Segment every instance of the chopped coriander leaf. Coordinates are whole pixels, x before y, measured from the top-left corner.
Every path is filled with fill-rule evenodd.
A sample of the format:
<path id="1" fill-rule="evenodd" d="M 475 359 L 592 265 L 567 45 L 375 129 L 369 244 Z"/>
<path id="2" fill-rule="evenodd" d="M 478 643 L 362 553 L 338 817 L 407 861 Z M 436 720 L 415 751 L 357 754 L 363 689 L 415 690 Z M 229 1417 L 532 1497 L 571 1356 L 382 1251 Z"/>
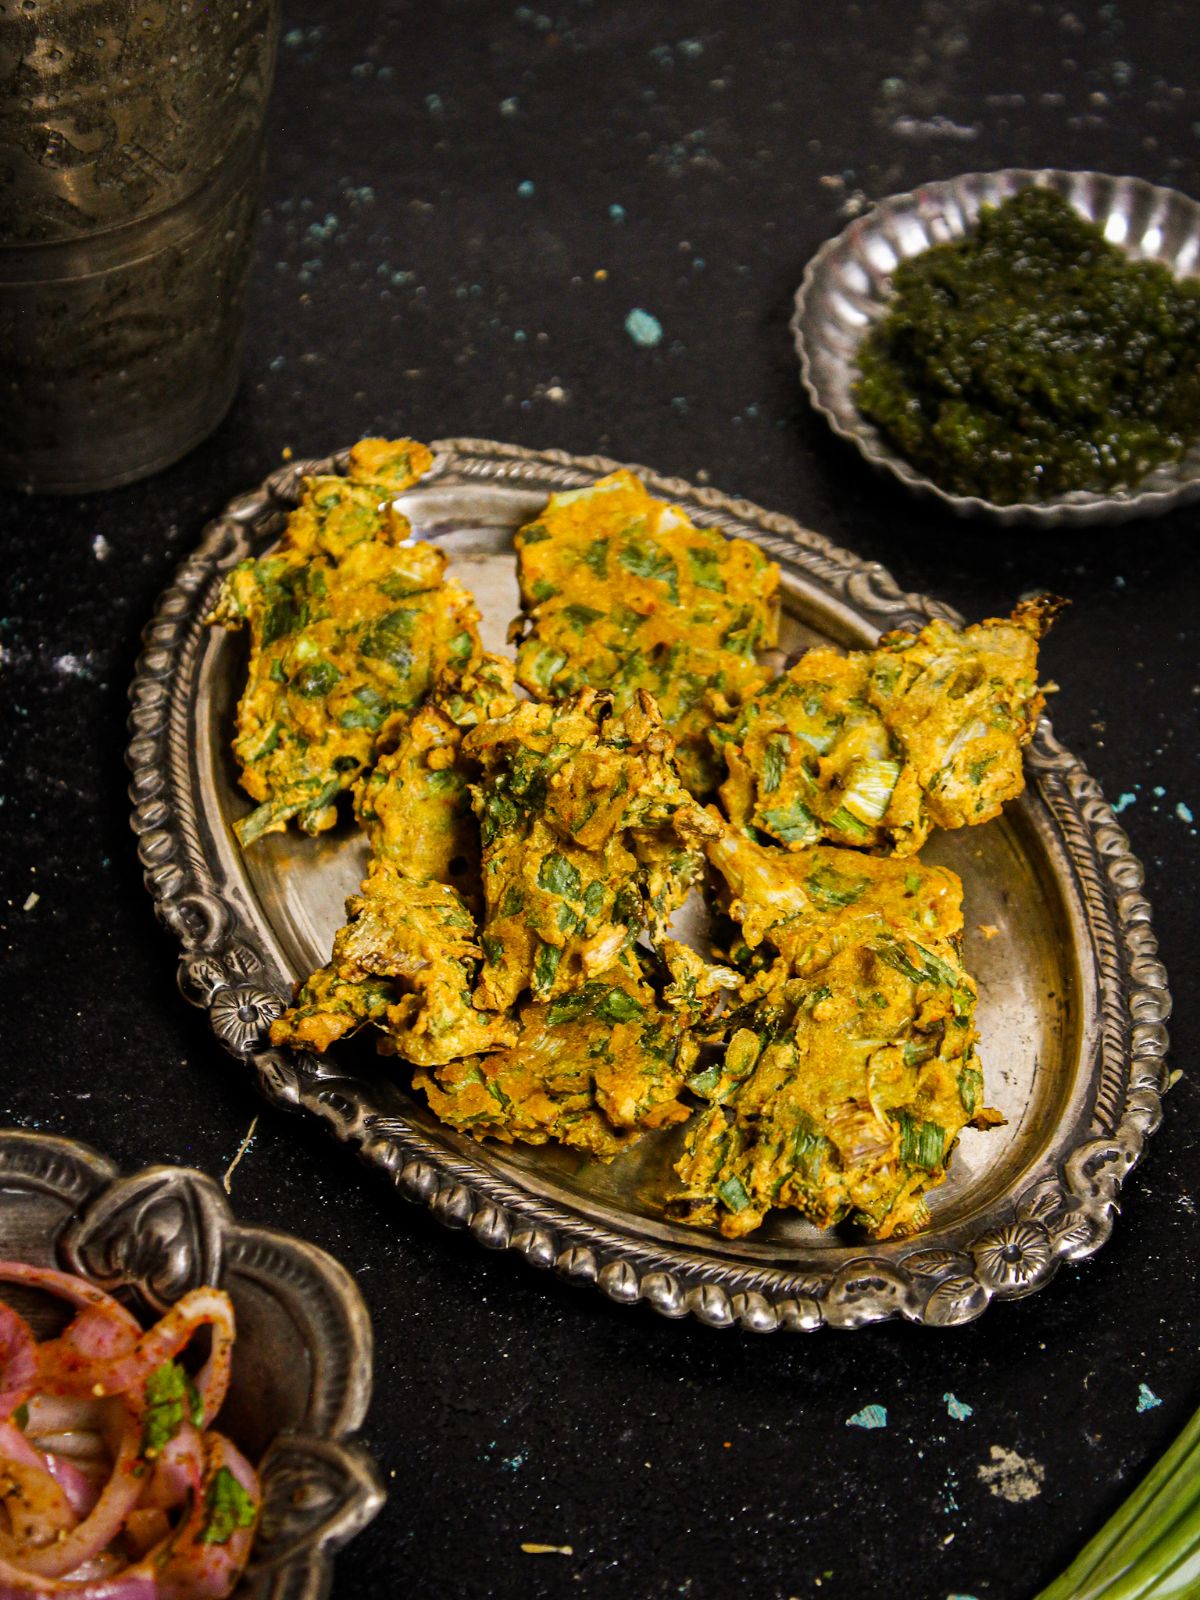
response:
<path id="1" fill-rule="evenodd" d="M 256 1517 L 254 1501 L 228 1468 L 220 1467 L 210 1480 L 206 1491 L 204 1522 L 196 1541 L 203 1544 L 226 1544 L 237 1530 L 253 1527 Z"/>

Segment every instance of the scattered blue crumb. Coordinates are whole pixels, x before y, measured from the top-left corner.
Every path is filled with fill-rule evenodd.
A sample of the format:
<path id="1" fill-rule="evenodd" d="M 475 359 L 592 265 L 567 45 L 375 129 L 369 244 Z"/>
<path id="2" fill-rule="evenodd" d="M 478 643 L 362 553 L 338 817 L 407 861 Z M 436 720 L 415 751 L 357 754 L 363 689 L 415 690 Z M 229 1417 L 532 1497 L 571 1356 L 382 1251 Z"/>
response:
<path id="1" fill-rule="evenodd" d="M 1153 795 L 1157 798 L 1161 798 L 1165 797 L 1166 791 L 1162 785 L 1155 785 L 1152 791 Z"/>
<path id="2" fill-rule="evenodd" d="M 522 329 L 516 329 L 513 334 L 514 342 L 526 342 L 527 338 L 526 332 Z"/>
<path id="3" fill-rule="evenodd" d="M 517 187 L 517 194 L 522 198 L 531 198 L 535 192 L 535 186 L 533 182 L 529 180 L 523 180 Z"/>
<path id="4" fill-rule="evenodd" d="M 1190 824 L 1194 822 L 1194 815 L 1190 807 L 1183 801 L 1179 801 L 1176 805 L 1175 810 L 1176 816 L 1186 824 Z"/>
<path id="5" fill-rule="evenodd" d="M 973 1407 L 959 1400 L 950 1392 L 945 1392 L 943 1397 L 949 1416 L 956 1421 L 964 1421 L 973 1415 Z"/>
<path id="6" fill-rule="evenodd" d="M 519 101 L 517 97 L 508 97 L 501 101 L 499 109 L 502 115 L 506 117 L 511 117 L 517 114 L 519 107 Z"/>
<path id="7" fill-rule="evenodd" d="M 845 1425 L 871 1430 L 887 1427 L 887 1412 L 884 1406 L 877 1404 L 870 1404 L 848 1418 Z"/>
<path id="8" fill-rule="evenodd" d="M 955 1593 L 957 1594 L 951 1594 L 946 1597 L 946 1600 L 976 1600 L 976 1597 L 969 1595 Z"/>
<path id="9" fill-rule="evenodd" d="M 689 407 L 686 396 L 673 396 L 671 402 L 672 409 L 680 415 L 687 415 Z"/>
<path id="10" fill-rule="evenodd" d="M 689 59 L 695 59 L 703 53 L 704 45 L 699 39 L 690 38 L 681 41 L 679 45 L 680 54 Z"/>
<path id="11" fill-rule="evenodd" d="M 292 48 L 296 48 L 302 45 L 305 40 L 305 33 L 303 29 L 295 28 L 285 33 L 283 41 L 285 45 Z"/>
<path id="12" fill-rule="evenodd" d="M 431 93 L 426 95 L 426 106 L 428 111 L 433 115 L 440 114 L 444 108 L 444 103 L 441 97 L 436 93 Z"/>
<path id="13" fill-rule="evenodd" d="M 614 203 L 609 206 L 608 211 L 609 216 L 613 221 L 618 222 L 624 221 L 626 214 L 624 207 L 618 203 Z"/>
<path id="14" fill-rule="evenodd" d="M 1126 581 L 1124 577 L 1120 575 L 1114 576 L 1113 585 L 1115 589 L 1124 589 L 1126 586 Z"/>
<path id="15" fill-rule="evenodd" d="M 1114 803 L 1112 808 L 1115 814 L 1119 814 L 1132 805 L 1136 803 L 1137 795 L 1131 792 L 1127 791 L 1122 793 Z"/>
<path id="16" fill-rule="evenodd" d="M 502 1459 L 501 1464 L 502 1469 L 514 1472 L 518 1471 L 527 1459 L 527 1452 L 518 1452 L 512 1456 Z"/>
<path id="17" fill-rule="evenodd" d="M 271 358 L 268 364 L 269 370 L 273 372 L 281 370 L 284 367 L 286 358 L 282 355 L 277 355 Z"/>
<path id="18" fill-rule="evenodd" d="M 1162 1401 L 1143 1381 L 1139 1386 L 1137 1409 L 1139 1413 L 1145 1412 L 1161 1405 Z"/>
<path id="19" fill-rule="evenodd" d="M 657 346 L 663 337 L 662 325 L 656 317 L 643 309 L 635 308 L 628 315 L 624 324 L 626 332 L 637 346 L 645 348 Z"/>
<path id="20" fill-rule="evenodd" d="M 693 258 L 692 265 L 694 270 L 700 271 L 704 270 L 706 263 L 703 257 L 697 256 Z"/>

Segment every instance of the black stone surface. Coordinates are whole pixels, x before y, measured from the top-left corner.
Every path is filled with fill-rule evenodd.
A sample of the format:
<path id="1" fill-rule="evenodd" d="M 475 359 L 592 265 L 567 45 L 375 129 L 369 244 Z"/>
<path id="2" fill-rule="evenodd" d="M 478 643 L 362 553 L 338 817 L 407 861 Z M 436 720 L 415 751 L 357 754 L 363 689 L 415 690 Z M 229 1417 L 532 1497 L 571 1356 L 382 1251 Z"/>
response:
<path id="1" fill-rule="evenodd" d="M 376 1320 L 378 1383 L 366 1434 L 392 1492 L 389 1506 L 339 1560 L 337 1596 L 723 1596 L 1026 1600 L 1061 1569 L 1173 1437 L 1197 1403 L 1196 1159 L 1200 1106 L 1193 1078 L 1178 1083 L 1108 1248 L 1040 1293 L 944 1334 L 890 1324 L 849 1335 L 757 1339 L 618 1309 L 476 1247 L 366 1181 L 351 1158 L 316 1130 L 263 1108 L 174 988 L 175 946 L 154 924 L 126 822 L 124 701 L 144 618 L 209 516 L 278 463 L 282 449 L 321 454 L 367 432 L 483 435 L 651 463 L 786 511 L 976 617 L 1044 585 L 1075 601 L 1045 647 L 1057 731 L 1102 780 L 1142 857 L 1176 1001 L 1175 1062 L 1186 1071 L 1200 1049 L 1194 1000 L 1200 709 L 1198 511 L 1110 532 L 1000 536 L 916 509 L 834 444 L 803 403 L 785 323 L 807 257 L 861 201 L 959 170 L 1045 164 L 1133 173 L 1200 195 L 1200 64 L 1193 7 L 1164 3 L 677 4 L 556 0 L 553 10 L 483 3 L 287 0 L 242 391 L 228 420 L 203 449 L 151 482 L 103 497 L 4 503 L 3 911 L 0 1120 L 84 1137 L 129 1167 L 167 1159 L 222 1174 L 256 1113 L 259 1133 L 232 1182 L 241 1215 L 292 1229 L 334 1252 L 358 1278 Z M 1029 1499 L 1006 1500 L 979 1478 L 997 1446 L 1022 1458 Z M 634 307 L 662 323 L 662 343 L 638 349 L 623 328 Z M 846 1420 L 871 1402 L 887 1407 L 887 1428 L 864 1432 Z M 523 1540 L 572 1546 L 572 1556 L 522 1554 Z M 946 1394 L 974 1408 L 955 1421 Z"/>

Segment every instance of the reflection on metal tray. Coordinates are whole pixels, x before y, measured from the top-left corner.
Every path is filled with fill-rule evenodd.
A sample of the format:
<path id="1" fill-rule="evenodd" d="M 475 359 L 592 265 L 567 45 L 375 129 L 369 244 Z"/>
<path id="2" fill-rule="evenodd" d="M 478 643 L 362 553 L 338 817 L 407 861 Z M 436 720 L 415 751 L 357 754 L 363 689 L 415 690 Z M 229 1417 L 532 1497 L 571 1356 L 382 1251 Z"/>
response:
<path id="1" fill-rule="evenodd" d="M 342 468 L 346 455 L 292 465 L 226 509 L 179 572 L 148 627 L 132 695 L 133 824 L 159 916 L 181 942 L 180 985 L 270 1099 L 315 1117 L 442 1221 L 628 1304 L 643 1300 L 661 1313 L 760 1330 L 858 1325 L 895 1315 L 940 1326 L 969 1321 L 993 1299 L 1024 1295 L 1047 1282 L 1062 1260 L 1090 1256 L 1109 1236 L 1120 1186 L 1159 1119 L 1169 1002 L 1136 860 L 1095 782 L 1043 724 L 1027 756 L 1029 791 L 996 822 L 936 838 L 926 857 L 953 867 L 965 880 L 968 966 L 981 984 L 978 1017 L 990 1099 L 1008 1118 L 1001 1131 L 963 1134 L 946 1184 L 931 1194 L 932 1225 L 912 1240 L 860 1244 L 778 1212 L 753 1237 L 735 1242 L 668 1222 L 660 1204 L 681 1133 L 653 1134 L 608 1167 L 559 1148 L 477 1144 L 438 1123 L 408 1087 L 404 1068 L 355 1046 L 325 1058 L 270 1049 L 266 1032 L 298 978 L 323 963 L 363 864 L 363 840 L 349 825 L 315 839 L 273 834 L 243 853 L 230 826 L 247 808 L 228 748 L 244 659 L 240 641 L 200 623 L 223 572 L 276 537 L 305 473 Z M 584 485 L 612 469 L 613 463 L 472 440 L 438 442 L 433 473 L 399 500 L 418 533 L 441 543 L 483 609 L 485 642 L 498 649 L 517 603 L 511 537 L 555 489 Z M 759 543 L 783 568 L 785 649 L 820 639 L 844 646 L 867 645 L 884 629 L 951 613 L 926 598 L 901 593 L 889 575 L 779 515 L 639 468 L 651 491 L 681 503 L 696 520 Z"/>

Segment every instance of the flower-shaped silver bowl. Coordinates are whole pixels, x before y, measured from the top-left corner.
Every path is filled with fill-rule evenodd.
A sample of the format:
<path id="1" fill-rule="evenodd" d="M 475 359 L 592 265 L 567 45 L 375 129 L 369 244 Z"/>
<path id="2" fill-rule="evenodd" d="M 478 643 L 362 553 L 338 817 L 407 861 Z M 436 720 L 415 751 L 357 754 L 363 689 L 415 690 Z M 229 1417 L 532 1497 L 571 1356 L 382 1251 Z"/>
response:
<path id="1" fill-rule="evenodd" d="M 858 410 L 853 393 L 859 346 L 872 325 L 885 313 L 892 293 L 892 274 L 901 262 L 971 231 L 982 205 L 995 205 L 1033 184 L 1053 189 L 1133 259 L 1161 261 L 1180 279 L 1200 273 L 1200 203 L 1174 190 L 1137 179 L 1084 171 L 1010 169 L 963 175 L 882 200 L 821 247 L 809 263 L 796 296 L 791 326 L 800 361 L 802 382 L 814 406 L 839 437 L 854 445 L 869 464 L 891 473 L 911 491 L 962 516 L 981 516 L 1005 526 L 1052 527 L 1115 524 L 1140 516 L 1155 516 L 1200 498 L 1200 440 L 1181 459 L 1161 465 L 1130 486 L 1105 493 L 1078 490 L 1042 501 L 1001 505 L 983 498 L 949 493 L 913 467 Z"/>
<path id="2" fill-rule="evenodd" d="M 0 1131 L 0 1257 L 76 1272 L 150 1316 L 160 1314 L 187 1291 L 208 1284 L 228 1292 L 238 1321 L 230 1388 L 217 1423 L 258 1466 L 264 1494 L 262 1517 L 246 1570 L 232 1600 L 319 1600 L 330 1592 L 333 1554 L 376 1515 L 385 1497 L 372 1461 L 349 1437 L 363 1420 L 371 1392 L 372 1336 L 368 1314 L 354 1282 L 341 1266 L 318 1248 L 278 1232 L 236 1223 L 222 1190 L 206 1175 L 186 1168 L 159 1166 L 122 1179 L 113 1164 L 84 1145 L 39 1133 Z M 61 1303 L 4 1286 L 38 1334 L 55 1332 Z"/>

